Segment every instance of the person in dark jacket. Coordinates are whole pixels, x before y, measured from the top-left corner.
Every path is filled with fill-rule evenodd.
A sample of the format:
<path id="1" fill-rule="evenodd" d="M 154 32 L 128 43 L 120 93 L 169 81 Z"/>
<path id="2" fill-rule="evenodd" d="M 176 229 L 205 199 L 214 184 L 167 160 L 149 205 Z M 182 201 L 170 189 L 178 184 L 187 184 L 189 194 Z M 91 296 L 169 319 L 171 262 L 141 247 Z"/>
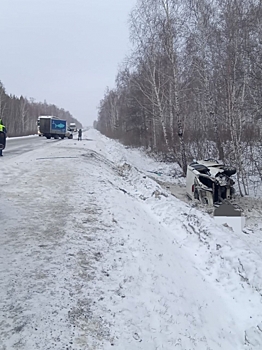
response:
<path id="1" fill-rule="evenodd" d="M 81 140 L 82 140 L 82 131 L 80 128 L 78 131 L 78 141 Z"/>
<path id="2" fill-rule="evenodd" d="M 0 156 L 3 156 L 2 152 L 5 147 L 6 141 L 6 128 L 3 123 L 1 118 L 0 120 Z"/>

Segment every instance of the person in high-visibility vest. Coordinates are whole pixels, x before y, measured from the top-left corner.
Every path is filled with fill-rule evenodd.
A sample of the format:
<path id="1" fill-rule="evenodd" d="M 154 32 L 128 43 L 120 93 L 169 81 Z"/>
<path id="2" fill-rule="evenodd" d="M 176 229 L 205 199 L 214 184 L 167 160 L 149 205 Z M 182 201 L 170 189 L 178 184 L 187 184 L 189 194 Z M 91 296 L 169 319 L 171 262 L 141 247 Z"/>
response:
<path id="1" fill-rule="evenodd" d="M 2 148 L 3 147 L 3 148 L 5 147 L 6 137 L 6 128 L 3 123 L 1 118 L 0 121 L 0 146 L 1 146 L 2 143 L 2 146 L 2 147 L 1 147 L 0 148 L 0 156 L 3 156 L 2 152 Z"/>

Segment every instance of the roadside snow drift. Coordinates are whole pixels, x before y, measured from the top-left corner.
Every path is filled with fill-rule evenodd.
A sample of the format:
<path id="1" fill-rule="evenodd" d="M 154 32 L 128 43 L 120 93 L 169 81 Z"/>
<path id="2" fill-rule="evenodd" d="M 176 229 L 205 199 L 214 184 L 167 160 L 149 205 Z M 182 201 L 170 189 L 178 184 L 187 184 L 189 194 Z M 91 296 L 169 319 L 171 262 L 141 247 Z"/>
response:
<path id="1" fill-rule="evenodd" d="M 252 216 L 245 233 L 236 234 L 228 227 L 217 225 L 212 216 L 173 196 L 166 187 L 161 187 L 158 180 L 178 186 L 184 182 L 179 176 L 180 172 L 176 165 L 159 163 L 145 155 L 142 151 L 128 148 L 103 136 L 95 130 L 91 129 L 83 134 L 83 141 L 67 140 L 46 144 L 43 148 L 15 157 L 1 159 L 0 260 L 0 350 L 18 349 L 29 350 L 66 349 L 70 350 L 107 349 L 131 350 L 138 349 L 225 350 L 262 349 L 262 279 L 261 218 Z"/>

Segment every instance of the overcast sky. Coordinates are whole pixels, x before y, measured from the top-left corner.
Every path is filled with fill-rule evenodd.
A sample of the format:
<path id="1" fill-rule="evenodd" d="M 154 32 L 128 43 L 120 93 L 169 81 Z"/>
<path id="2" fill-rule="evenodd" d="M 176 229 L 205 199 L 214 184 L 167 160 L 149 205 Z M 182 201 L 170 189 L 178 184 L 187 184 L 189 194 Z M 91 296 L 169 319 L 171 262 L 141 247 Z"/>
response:
<path id="1" fill-rule="evenodd" d="M 107 86 L 113 87 L 118 67 L 130 50 L 128 23 L 128 16 L 137 0 L 0 0 L 0 79 L 9 94 L 22 95 L 28 98 L 33 97 L 37 101 L 46 101 L 68 110 L 80 121 L 85 125 L 90 125 L 97 117 L 97 108 Z"/>

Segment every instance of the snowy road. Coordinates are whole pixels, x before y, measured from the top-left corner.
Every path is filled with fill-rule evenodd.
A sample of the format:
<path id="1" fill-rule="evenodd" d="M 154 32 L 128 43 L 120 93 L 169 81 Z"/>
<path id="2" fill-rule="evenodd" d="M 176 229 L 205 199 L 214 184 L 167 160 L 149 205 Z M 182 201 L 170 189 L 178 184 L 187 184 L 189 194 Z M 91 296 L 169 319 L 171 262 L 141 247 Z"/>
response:
<path id="1" fill-rule="evenodd" d="M 162 170 L 164 178 L 176 170 L 174 166 L 159 164 L 136 150 L 130 150 L 90 129 L 84 136 L 92 141 L 64 140 L 60 142 L 50 143 L 27 154 L 4 157 L 0 171 L 2 189 L 0 213 L 0 350 L 37 350 L 57 349 L 84 350 L 94 349 L 143 350 L 168 349 L 195 350 L 253 350 L 262 349 L 262 250 L 258 246 L 261 236 L 259 221 L 253 238 L 235 234 L 225 227 L 217 227 L 210 216 L 195 209 L 173 197 L 152 179 L 147 177 L 147 170 Z"/>
<path id="2" fill-rule="evenodd" d="M 4 151 L 4 156 L 7 157 L 11 157 L 26 153 L 33 150 L 44 147 L 46 144 L 54 142 L 58 142 L 60 140 L 47 140 L 46 138 L 40 137 L 38 135 L 34 135 L 32 136 L 20 138 L 7 138 L 6 147 Z"/>

